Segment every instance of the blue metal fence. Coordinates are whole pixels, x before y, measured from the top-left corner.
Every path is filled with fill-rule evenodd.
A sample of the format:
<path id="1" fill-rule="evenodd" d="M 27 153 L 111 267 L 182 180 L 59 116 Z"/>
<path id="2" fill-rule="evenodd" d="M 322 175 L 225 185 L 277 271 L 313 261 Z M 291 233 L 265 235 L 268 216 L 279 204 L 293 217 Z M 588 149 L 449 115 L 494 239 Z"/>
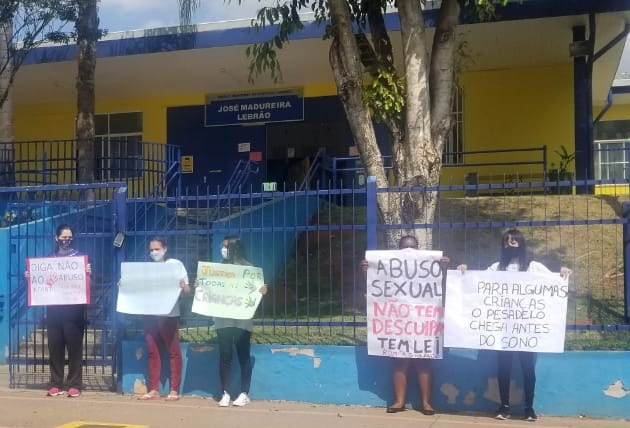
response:
<path id="1" fill-rule="evenodd" d="M 379 189 L 371 179 L 366 185 L 341 189 L 317 189 L 286 192 L 201 193 L 131 199 L 122 183 L 94 188 L 105 193 L 90 201 L 80 198 L 83 189 L 70 186 L 13 189 L 12 202 L 27 201 L 45 211 L 58 206 L 67 209 L 53 217 L 36 218 L 10 227 L 8 249 L 11 317 L 10 358 L 16 365 L 11 373 L 13 385 L 38 383 L 32 374 L 37 371 L 40 383 L 46 371 L 41 312 L 24 309 L 23 265 L 25 256 L 45 254 L 53 234 L 53 226 L 63 220 L 77 224 L 79 242 L 95 260 L 97 295 L 90 311 L 91 338 L 104 336 L 104 340 L 91 339 L 86 356 L 101 378 L 115 374 L 115 350 L 121 339 L 139 333 L 139 318 L 114 313 L 116 283 L 121 261 L 147 261 L 147 242 L 152 235 L 166 235 L 171 255 L 183 261 L 193 282 L 198 261 L 218 261 L 221 242 L 225 234 L 241 234 L 253 265 L 262 266 L 270 289 L 255 318 L 255 340 L 274 343 L 315 343 L 358 344 L 366 341 L 365 276 L 359 265 L 366 249 L 387 248 L 386 230 L 431 229 L 434 249 L 442 250 L 451 260 L 452 267 L 464 262 L 472 269 L 484 269 L 498 258 L 500 236 L 506 228 L 519 227 L 529 241 L 532 257 L 556 271 L 563 265 L 574 269 L 568 315 L 569 340 L 581 341 L 581 330 L 589 330 L 589 346 L 604 348 L 617 345 L 605 341 L 604 333 L 625 334 L 628 311 L 625 258 L 629 253 L 628 191 L 629 181 L 518 182 L 414 188 Z M 383 224 L 378 219 L 377 195 L 431 191 L 439 194 L 435 221 L 406 224 Z M 182 338 L 192 341 L 214 340 L 211 319 L 191 313 L 192 297 L 182 299 Z M 624 188 L 623 194 L 594 195 L 576 194 L 575 188 Z M 126 235 L 121 249 L 111 245 L 117 232 Z M 112 377 L 95 385 L 111 387 Z M 481 190 L 490 190 L 490 196 L 469 196 L 482 194 Z"/>
<path id="2" fill-rule="evenodd" d="M 129 203 L 159 206 L 164 217 L 175 216 L 176 222 L 164 220 L 133 226 L 129 229 L 130 238 L 137 243 L 126 255 L 130 260 L 146 260 L 146 240 L 153 234 L 165 234 L 172 241 L 168 251 L 184 261 L 193 279 L 198 260 L 218 261 L 220 242 L 226 234 L 242 235 L 253 263 L 263 267 L 270 286 L 270 293 L 264 300 L 257 317 L 261 340 L 307 343 L 311 340 L 324 340 L 336 343 L 362 343 L 365 339 L 365 286 L 363 273 L 357 269 L 366 249 L 385 248 L 387 244 L 383 232 L 390 229 L 432 229 L 435 249 L 443 250 L 451 259 L 453 265 L 466 262 L 471 268 L 484 269 L 497 259 L 500 235 L 506 228 L 519 227 L 531 243 L 532 256 L 552 269 L 568 266 L 574 270 L 573 287 L 568 318 L 569 330 L 625 330 L 623 258 L 623 227 L 629 222 L 622 214 L 622 205 L 629 199 L 626 193 L 601 196 L 575 194 L 575 188 L 601 186 L 628 186 L 628 181 L 606 181 L 516 182 L 422 188 L 377 189 L 369 180 L 366 187 L 283 192 L 253 192 L 225 195 L 188 195 L 180 198 L 176 206 L 174 200 L 134 200 Z M 435 222 L 398 225 L 380 223 L 377 215 L 376 194 L 434 191 L 440 194 Z M 183 335 L 191 340 L 207 340 L 212 321 L 189 313 L 186 301 L 183 324 L 190 327 Z M 231 207 L 217 217 L 217 207 Z M 486 192 L 491 196 L 471 196 Z M 151 224 L 169 226 L 149 228 Z"/>
<path id="3" fill-rule="evenodd" d="M 101 182 L 126 182 L 130 196 L 139 197 L 148 197 L 167 193 L 173 196 L 179 194 L 181 186 L 180 165 L 180 147 L 168 144 L 139 141 L 135 139 L 120 137 L 104 138 L 100 137 L 95 140 L 96 152 L 94 162 L 95 179 Z M 59 185 L 76 183 L 77 155 L 76 140 L 48 140 L 38 141 L 0 142 L 0 186 L 30 186 Z"/>
<path id="4" fill-rule="evenodd" d="M 65 222 L 73 227 L 76 239 L 73 245 L 87 254 L 92 265 L 91 285 L 91 302 L 87 311 L 88 323 L 84 340 L 84 381 L 86 388 L 99 389 L 112 389 L 114 385 L 115 369 L 115 338 L 112 285 L 117 276 L 117 262 L 112 244 L 116 229 L 114 221 L 117 216 L 110 198 L 117 189 L 124 188 L 124 183 L 107 183 L 103 184 L 0 188 L 0 198 L 10 201 L 9 206 L 39 207 L 45 214 L 32 218 L 18 217 L 9 225 L 0 229 L 0 248 L 6 256 L 1 259 L 0 270 L 6 274 L 7 281 L 2 285 L 10 299 L 6 323 L 0 323 L 3 332 L 0 337 L 7 340 L 3 345 L 10 372 L 10 386 L 42 386 L 47 384 L 49 378 L 47 340 L 44 307 L 27 307 L 27 287 L 24 275 L 27 257 L 45 257 L 51 253 L 56 228 Z"/>

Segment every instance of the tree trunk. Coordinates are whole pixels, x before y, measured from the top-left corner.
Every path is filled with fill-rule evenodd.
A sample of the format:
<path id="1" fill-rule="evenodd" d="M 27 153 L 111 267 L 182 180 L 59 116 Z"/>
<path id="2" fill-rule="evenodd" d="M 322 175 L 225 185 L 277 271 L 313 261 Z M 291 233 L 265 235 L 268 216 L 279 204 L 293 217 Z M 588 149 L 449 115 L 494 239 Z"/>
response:
<path id="1" fill-rule="evenodd" d="M 77 112 L 76 125 L 77 147 L 77 180 L 81 183 L 88 183 L 94 181 L 94 147 L 95 125 L 94 121 L 95 109 L 95 79 L 96 57 L 96 45 L 98 34 L 97 0 L 80 0 L 77 28 L 78 65 L 77 88 Z"/>
<path id="2" fill-rule="evenodd" d="M 0 70 L 0 94 L 7 94 L 0 106 L 0 186 L 13 186 L 15 183 L 14 175 L 13 136 L 13 101 L 11 87 L 13 67 L 10 52 L 10 45 L 12 38 L 12 22 L 0 22 L 0 64 L 3 65 Z"/>
<path id="3" fill-rule="evenodd" d="M 441 167 L 441 151 L 435 146 L 431 133 L 431 106 L 428 56 L 425 43 L 426 36 L 423 18 L 418 0 L 400 0 L 397 5 L 400 19 L 406 84 L 406 106 L 405 119 L 407 132 L 405 136 L 403 156 L 394 166 L 395 172 L 400 178 L 400 186 L 438 186 Z M 402 193 L 398 206 L 403 224 L 429 224 L 433 222 L 438 199 L 437 191 Z M 413 229 L 421 248 L 432 248 L 432 229 Z"/>
<path id="4" fill-rule="evenodd" d="M 367 175 L 376 177 L 377 187 L 387 187 L 388 183 L 383 164 L 382 156 L 378 146 L 370 114 L 363 97 L 363 77 L 359 51 L 353 31 L 350 12 L 346 0 L 330 0 L 330 9 L 333 26 L 333 40 L 330 50 L 330 61 L 340 99 L 344 108 L 353 136 Z M 379 194 L 379 209 L 383 215 L 383 207 L 384 195 Z"/>
<path id="5" fill-rule="evenodd" d="M 456 32 L 460 10 L 459 0 L 444 0 L 439 13 L 433 43 L 430 74 L 431 98 L 432 135 L 438 150 L 443 153 L 444 144 L 451 128 L 453 99 L 455 88 L 455 72 L 457 47 Z"/>

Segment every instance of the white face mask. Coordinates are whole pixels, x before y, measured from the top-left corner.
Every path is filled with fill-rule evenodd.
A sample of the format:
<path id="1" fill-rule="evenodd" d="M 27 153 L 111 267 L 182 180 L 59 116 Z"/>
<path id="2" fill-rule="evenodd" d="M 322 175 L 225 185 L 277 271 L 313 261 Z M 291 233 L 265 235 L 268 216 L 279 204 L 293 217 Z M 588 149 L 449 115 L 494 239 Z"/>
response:
<path id="1" fill-rule="evenodd" d="M 150 257 L 155 261 L 161 261 L 164 257 L 166 252 L 163 250 L 151 250 L 150 253 Z"/>
<path id="2" fill-rule="evenodd" d="M 227 259 L 229 257 L 229 253 L 228 249 L 229 248 L 223 247 L 221 249 L 221 255 L 223 259 Z"/>

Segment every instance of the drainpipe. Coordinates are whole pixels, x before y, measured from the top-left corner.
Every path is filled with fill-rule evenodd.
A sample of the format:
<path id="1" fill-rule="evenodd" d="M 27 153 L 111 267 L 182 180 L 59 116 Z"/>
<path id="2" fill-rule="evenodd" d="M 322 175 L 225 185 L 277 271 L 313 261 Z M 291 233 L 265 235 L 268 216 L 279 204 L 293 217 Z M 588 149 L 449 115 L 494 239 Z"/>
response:
<path id="1" fill-rule="evenodd" d="M 602 110 L 594 120 L 594 124 L 598 123 L 600 120 L 610 108 L 612 106 L 613 100 L 613 96 L 612 91 L 611 89 L 608 93 L 606 103 Z"/>

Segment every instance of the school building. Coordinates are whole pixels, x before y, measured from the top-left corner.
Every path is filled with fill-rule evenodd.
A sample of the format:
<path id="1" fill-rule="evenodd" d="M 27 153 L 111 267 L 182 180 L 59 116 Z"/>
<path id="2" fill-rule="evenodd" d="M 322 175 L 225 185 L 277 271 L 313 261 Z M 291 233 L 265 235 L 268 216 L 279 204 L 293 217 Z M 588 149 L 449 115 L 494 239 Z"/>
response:
<path id="1" fill-rule="evenodd" d="M 337 187 L 361 187 L 366 183 L 335 86 L 328 59 L 329 41 L 322 40 L 324 28 L 309 20 L 284 49 L 278 51 L 284 79 L 276 84 L 268 75 L 259 77 L 250 85 L 246 48 L 273 35 L 271 28 L 255 33 L 248 20 L 197 25 L 193 33 L 182 34 L 178 27 L 111 33 L 98 42 L 96 77 L 97 180 L 124 182 L 143 190 L 129 192 L 129 197 L 144 196 L 172 164 L 181 172 L 182 188 L 222 189 L 235 183 L 254 191 L 299 188 L 323 153 L 333 167 L 327 178 Z M 627 194 L 630 128 L 630 84 L 616 76 L 630 21 L 630 4 L 623 0 L 592 0 L 570 1 L 524 0 L 499 8 L 496 20 L 480 23 L 464 21 L 458 30 L 464 52 L 453 109 L 455 123 L 444 158 L 442 185 L 593 179 L 604 181 L 593 186 L 595 193 Z M 255 345 L 252 396 L 256 399 L 284 399 L 384 406 L 392 397 L 389 362 L 368 355 L 364 346 Z M 16 142 L 51 142 L 56 144 L 33 144 L 15 155 L 15 163 L 35 168 L 36 175 L 16 175 L 16 184 L 70 183 L 74 174 L 66 166 L 74 138 L 76 47 L 55 45 L 37 48 L 20 69 L 14 87 L 14 133 Z M 562 354 L 540 354 L 538 365 L 539 384 L 535 407 L 541 414 L 628 417 L 627 352 L 569 352 Z M 495 354 L 450 348 L 435 366 L 434 404 L 439 410 L 491 412 L 497 405 Z M 112 370 L 118 370 L 115 388 L 126 393 L 140 393 L 145 386 L 146 351 L 140 338 L 116 336 L 115 346 L 101 345 Z M 220 393 L 215 370 L 218 356 L 214 344 L 183 343 L 185 364 L 182 393 L 210 396 Z M 310 218 L 318 207 L 308 201 L 275 211 L 271 202 L 257 194 L 259 211 L 255 220 L 234 220 L 235 216 L 205 222 L 229 229 L 231 222 L 247 224 L 259 253 L 288 269 L 286 260 L 257 239 L 274 228 L 261 221 L 292 221 L 303 208 Z M 128 225 L 145 224 L 170 208 L 169 200 L 146 211 L 126 210 Z M 106 267 L 114 265 L 121 253 L 111 254 L 110 231 L 94 229 L 81 234 L 83 239 L 105 240 L 99 254 L 107 254 Z M 397 14 L 388 14 L 385 19 L 395 47 L 401 44 Z M 424 19 L 431 37 L 438 10 L 426 10 Z M 289 317 L 270 328 L 303 327 Z M 518 375 L 512 387 L 516 404 L 523 396 Z M 201 230 L 201 225 L 181 232 L 184 240 Z M 31 237 L 27 222 L 14 239 Z M 108 205 L 98 217 L 109 222 L 113 210 Z M 385 150 L 387 133 L 377 127 L 377 134 Z M 292 229 L 282 237 L 298 248 Z M 16 261 L 12 279 L 19 277 L 21 259 Z M 137 236 L 139 253 L 145 250 L 143 236 Z M 180 218 L 163 222 L 164 230 L 176 224 Z M 341 247 L 339 260 L 355 249 Z M 166 167 L 149 165 L 150 161 L 166 161 Z M 314 317 L 308 328 L 322 327 Z M 39 228 L 37 239 L 50 239 Z M 341 240 L 347 230 L 340 230 L 334 239 Z M 194 263 L 203 256 L 191 250 Z M 607 223 L 618 225 L 619 213 Z M 196 236 L 185 244 L 194 249 Z M 589 270 L 582 278 L 600 275 Z M 610 255 L 601 244 L 601 257 Z M 416 395 L 409 392 L 410 402 L 417 402 Z M 107 285 L 116 284 L 113 273 Z"/>
<path id="2" fill-rule="evenodd" d="M 322 40 L 324 28 L 307 19 L 306 25 L 279 54 L 283 79 L 276 84 L 266 75 L 249 84 L 247 46 L 271 37 L 272 29 L 254 33 L 248 20 L 197 25 L 194 33 L 182 34 L 177 27 L 111 33 L 99 42 L 96 74 L 97 156 L 116 158 L 124 165 L 118 174 L 106 173 L 109 164 L 97 164 L 97 177 L 101 180 L 115 179 L 142 180 L 133 161 L 149 149 L 140 142 L 165 143 L 181 147 L 183 186 L 219 188 L 227 184 L 239 161 L 253 161 L 256 171 L 244 185 L 257 189 L 299 185 L 320 150 L 352 173 L 337 173 L 333 180 L 359 184 L 364 182 L 349 129 L 337 95 L 328 60 L 329 41 Z M 563 178 L 606 179 L 625 178 L 628 161 L 626 142 L 630 135 L 630 101 L 624 81 L 614 81 L 628 30 L 628 5 L 622 0 L 554 2 L 528 1 L 511 3 L 498 11 L 495 21 L 479 23 L 463 22 L 458 31 L 464 54 L 460 66 L 459 86 L 453 113 L 456 120 L 445 156 L 442 184 L 522 181 Z M 22 67 L 15 82 L 15 141 L 70 140 L 74 138 L 76 55 L 75 45 L 38 47 Z M 399 46 L 399 25 L 395 13 L 386 16 L 394 46 Z M 424 12 L 430 38 L 438 10 Z M 562 146 L 568 155 L 575 154 L 575 161 L 562 166 Z M 377 131 L 387 156 L 385 132 Z M 52 153 L 31 153 L 25 156 L 52 157 Z"/>

